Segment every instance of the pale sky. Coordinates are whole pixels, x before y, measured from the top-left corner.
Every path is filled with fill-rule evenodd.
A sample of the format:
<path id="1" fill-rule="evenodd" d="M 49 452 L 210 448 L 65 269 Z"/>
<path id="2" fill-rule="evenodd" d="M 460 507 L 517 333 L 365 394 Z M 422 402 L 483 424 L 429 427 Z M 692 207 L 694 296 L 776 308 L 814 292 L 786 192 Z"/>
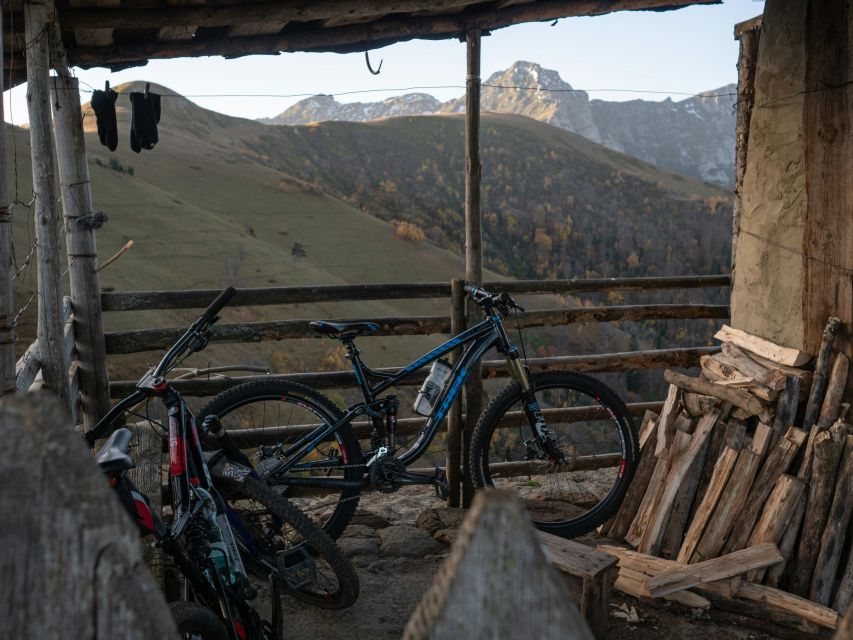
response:
<path id="1" fill-rule="evenodd" d="M 696 6 L 669 12 L 620 12 L 597 17 L 561 19 L 555 27 L 545 23 L 519 25 L 495 31 L 482 42 L 482 79 L 518 60 L 527 60 L 557 71 L 574 88 L 588 90 L 591 98 L 611 100 L 685 98 L 678 93 L 695 94 L 736 81 L 737 42 L 733 38 L 733 25 L 762 13 L 764 2 L 751 0 L 725 0 L 723 5 Z M 373 66 L 384 60 L 380 76 L 369 74 L 362 54 L 296 53 L 225 60 L 219 57 L 153 61 L 149 65 L 112 73 L 105 69 L 75 70 L 82 84 L 103 89 L 105 79 L 115 85 L 135 79 L 158 83 L 189 97 L 203 107 L 231 115 L 249 118 L 272 117 L 302 98 L 234 96 L 238 94 L 299 94 L 336 93 L 389 88 L 393 90 L 338 96 L 339 102 L 374 101 L 411 91 L 410 87 L 448 85 L 455 88 L 420 90 L 444 100 L 462 95 L 465 75 L 465 45 L 455 40 L 404 42 L 370 52 Z M 19 125 L 27 121 L 25 84 L 4 95 L 5 119 Z M 192 97 L 213 94 L 230 94 L 224 97 Z M 635 90 L 639 93 L 616 91 L 612 89 Z"/>

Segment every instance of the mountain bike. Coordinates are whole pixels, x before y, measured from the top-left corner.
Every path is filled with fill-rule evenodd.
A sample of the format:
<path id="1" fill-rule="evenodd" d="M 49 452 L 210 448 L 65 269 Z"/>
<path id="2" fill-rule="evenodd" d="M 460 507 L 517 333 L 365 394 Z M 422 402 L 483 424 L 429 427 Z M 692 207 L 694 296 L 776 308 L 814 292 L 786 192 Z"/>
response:
<path id="1" fill-rule="evenodd" d="M 493 294 L 478 287 L 465 286 L 467 297 L 482 309 L 484 319 L 398 371 L 377 371 L 364 364 L 355 342 L 360 334 L 379 330 L 376 322 L 311 322 L 313 330 L 341 341 L 364 399 L 342 412 L 329 398 L 298 383 L 273 379 L 247 382 L 221 393 L 200 411 L 217 416 L 236 439 L 243 428 L 276 443 L 259 447 L 257 470 L 271 486 L 283 487 L 288 498 L 301 501 L 331 537 L 338 537 L 353 517 L 361 490 L 370 485 L 384 493 L 412 484 L 432 484 L 442 498 L 446 493 L 446 477 L 440 469 L 430 474 L 406 469 L 428 449 L 475 364 L 493 347 L 505 357 L 513 382 L 492 401 L 480 417 L 470 444 L 470 469 L 475 487 L 500 486 L 514 487 L 522 497 L 537 528 L 570 538 L 591 531 L 615 513 L 633 476 L 638 459 L 638 448 L 632 419 L 620 398 L 606 385 L 586 375 L 565 371 L 531 373 L 524 350 L 509 340 L 501 319 L 524 310 L 507 293 Z M 381 395 L 430 363 L 432 367 L 416 402 L 425 420 L 413 442 L 400 448 L 397 419 L 400 402 L 396 395 Z M 442 358 L 462 346 L 466 349 L 453 367 Z M 369 443 L 362 452 L 360 436 Z M 315 496 L 326 491 L 325 501 Z"/>
<path id="2" fill-rule="evenodd" d="M 164 377 L 181 357 L 205 349 L 218 313 L 237 292 L 231 287 L 223 291 L 167 352 L 155 369 L 140 380 L 134 393 L 118 403 L 84 436 L 91 447 L 98 439 L 110 435 L 95 457 L 143 535 L 153 535 L 157 544 L 172 558 L 186 580 L 186 600 L 195 600 L 215 613 L 226 629 L 230 640 L 279 638 L 280 618 L 278 588 L 298 599 L 325 608 L 345 608 L 354 602 L 358 594 L 358 579 L 351 565 L 342 555 L 332 540 L 295 506 L 262 482 L 246 456 L 232 442 L 213 415 L 199 424 L 178 391 Z M 126 475 L 135 465 L 128 451 L 134 432 L 121 425 L 126 413 L 152 399 L 162 400 L 168 411 L 168 428 L 158 425 L 164 438 L 168 438 L 172 520 L 167 525 L 148 506 L 148 501 Z M 271 622 L 263 622 L 250 604 L 257 594 L 249 575 L 270 579 L 273 597 Z M 215 439 L 221 450 L 205 450 L 202 445 Z"/>

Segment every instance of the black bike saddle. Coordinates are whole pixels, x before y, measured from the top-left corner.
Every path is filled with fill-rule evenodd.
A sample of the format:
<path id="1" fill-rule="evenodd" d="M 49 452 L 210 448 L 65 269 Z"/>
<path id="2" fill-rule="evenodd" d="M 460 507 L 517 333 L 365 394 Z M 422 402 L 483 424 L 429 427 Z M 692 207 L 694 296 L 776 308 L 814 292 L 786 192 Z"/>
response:
<path id="1" fill-rule="evenodd" d="M 135 464 L 133 460 L 127 453 L 129 446 L 133 436 L 133 432 L 126 428 L 119 428 L 111 435 L 95 456 L 95 460 L 105 473 L 122 471 L 134 468 Z"/>
<path id="2" fill-rule="evenodd" d="M 375 332 L 379 330 L 379 326 L 377 323 L 368 321 L 346 322 L 312 321 L 309 326 L 318 333 L 332 337 L 341 338 L 349 338 L 354 337 L 364 332 Z"/>

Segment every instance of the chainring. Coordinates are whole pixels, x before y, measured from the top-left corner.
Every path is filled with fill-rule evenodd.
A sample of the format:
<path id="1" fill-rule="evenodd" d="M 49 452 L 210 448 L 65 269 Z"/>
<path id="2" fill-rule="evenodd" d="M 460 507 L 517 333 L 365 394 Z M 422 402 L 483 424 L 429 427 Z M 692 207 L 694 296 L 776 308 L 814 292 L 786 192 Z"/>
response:
<path id="1" fill-rule="evenodd" d="M 401 461 L 391 456 L 385 456 L 376 460 L 370 466 L 370 470 L 369 474 L 371 482 L 380 493 L 391 493 L 396 491 L 401 487 L 401 483 L 395 479 L 400 474 L 405 473 L 406 469 Z"/>

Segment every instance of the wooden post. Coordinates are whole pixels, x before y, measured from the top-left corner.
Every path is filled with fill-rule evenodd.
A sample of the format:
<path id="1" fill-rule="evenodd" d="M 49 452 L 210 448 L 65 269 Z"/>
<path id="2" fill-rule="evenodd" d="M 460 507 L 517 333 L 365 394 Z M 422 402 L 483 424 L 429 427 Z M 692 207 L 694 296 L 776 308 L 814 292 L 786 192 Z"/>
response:
<path id="1" fill-rule="evenodd" d="M 448 415 L 447 439 L 446 448 L 446 470 L 448 486 L 448 507 L 460 507 L 460 476 L 463 472 L 462 458 L 463 444 L 462 437 L 463 433 L 461 397 L 457 397 Z M 466 324 L 465 311 L 465 294 L 463 289 L 464 281 L 454 278 L 451 283 L 451 334 L 456 335 L 465 329 Z M 454 366 L 461 356 L 458 349 L 451 353 L 451 362 Z"/>
<path id="2" fill-rule="evenodd" d="M 521 501 L 513 492 L 488 490 L 480 493 L 462 526 L 449 556 L 444 562 L 411 617 L 403 633 L 403 639 L 531 637 L 546 640 L 592 640 L 593 635 L 570 597 L 570 593 L 557 571 L 548 564 Z"/>
<path id="3" fill-rule="evenodd" d="M 465 183 L 466 279 L 469 284 L 481 285 L 483 280 L 482 269 L 482 227 L 480 205 L 480 187 L 481 169 L 479 147 L 480 109 L 480 59 L 481 29 L 469 29 L 466 34 L 467 69 L 466 84 L 465 137 L 466 172 Z M 482 410 L 483 400 L 483 386 L 480 364 L 471 369 L 465 392 L 465 408 L 466 414 L 464 444 L 463 506 L 469 506 L 473 495 L 473 485 L 470 478 L 469 455 L 471 435 Z M 479 320 L 480 308 L 470 303 L 468 311 L 469 326 Z"/>
<path id="4" fill-rule="evenodd" d="M 54 101 L 54 120 L 62 202 L 65 218 L 65 227 L 69 269 L 70 287 L 74 318 L 74 332 L 80 376 L 81 407 L 85 425 L 90 427 L 109 410 L 109 401 L 105 346 L 100 297 L 94 218 L 77 78 L 65 76 L 53 77 Z"/>
<path id="5" fill-rule="evenodd" d="M 741 192 L 746 165 L 750 120 L 754 102 L 756 67 L 758 52 L 760 29 L 760 17 L 757 23 L 753 20 L 735 26 L 735 39 L 739 40 L 738 76 L 737 91 L 735 197 L 733 207 L 731 264 L 734 270 L 735 265 L 741 213 Z"/>
<path id="6" fill-rule="evenodd" d="M 69 408 L 69 381 L 65 364 L 63 344 L 61 252 L 60 237 L 61 222 L 56 184 L 54 145 L 51 124 L 49 77 L 49 27 L 48 8 L 53 9 L 53 5 L 27 0 L 24 5 L 27 79 L 27 95 L 30 129 L 33 188 L 35 193 L 34 218 L 36 234 L 38 266 L 38 337 L 40 358 L 45 386 L 56 393 Z"/>
<path id="7" fill-rule="evenodd" d="M 15 478 L 15 482 L 0 482 L 0 504 L 4 513 L 16 515 L 0 522 L 4 580 L 0 584 L 0 599 L 4 604 L 4 614 L 0 620 L 0 638 L 120 638 L 133 639 L 178 637 L 166 602 L 141 564 L 138 532 L 115 497 L 79 435 L 72 430 L 56 401 L 30 395 L 6 399 L 0 407 L 0 430 L 7 439 L 0 451 L 0 478 Z"/>
<path id="8" fill-rule="evenodd" d="M 12 281 L 14 270 L 12 255 L 12 216 L 8 198 L 6 178 L 5 125 L 0 130 L 0 397 L 15 392 L 16 385 L 15 366 L 15 348 L 16 336 L 13 319 L 15 313 Z M 4 42 L 0 42 L 0 71 L 5 69 L 3 55 Z M 4 92 L 5 70 L 0 75 L 0 96 Z M 4 116 L 2 100 L 0 100 L 0 123 L 4 123 Z M 0 11 L 0 33 L 3 33 L 3 15 Z"/>

